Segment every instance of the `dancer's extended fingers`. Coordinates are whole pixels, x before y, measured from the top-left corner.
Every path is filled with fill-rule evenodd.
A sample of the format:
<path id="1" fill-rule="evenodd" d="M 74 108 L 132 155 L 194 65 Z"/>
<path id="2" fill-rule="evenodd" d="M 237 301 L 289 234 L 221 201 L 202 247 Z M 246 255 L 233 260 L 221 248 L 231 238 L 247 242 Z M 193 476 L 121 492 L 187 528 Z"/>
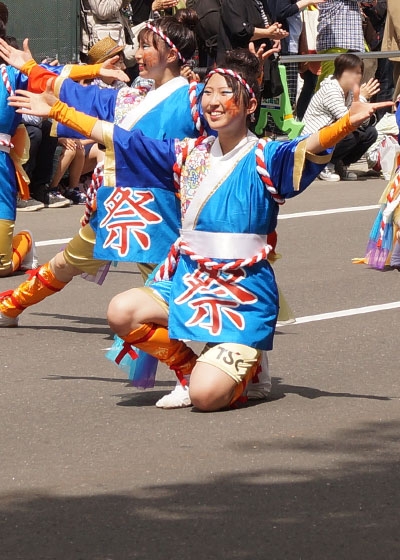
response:
<path id="1" fill-rule="evenodd" d="M 29 46 L 29 38 L 25 38 L 23 41 L 23 48 L 24 52 L 32 56 L 31 53 Z"/>
<path id="2" fill-rule="evenodd" d="M 389 107 L 393 107 L 394 105 L 394 103 L 390 101 L 385 101 L 387 102 L 382 102 L 372 103 L 371 105 L 374 111 L 375 111 L 379 109 Z"/>
<path id="3" fill-rule="evenodd" d="M 14 98 L 20 98 L 28 100 L 35 94 L 32 94 L 31 92 L 24 90 L 18 90 L 20 89 L 16 90 L 15 91 L 13 95 L 9 97 L 9 100 L 12 100 Z"/>
<path id="4" fill-rule="evenodd" d="M 23 98 L 19 98 L 17 97 L 13 99 L 15 100 L 8 101 L 8 105 L 12 107 L 21 108 L 31 108 L 31 105 L 30 100 L 27 100 Z"/>

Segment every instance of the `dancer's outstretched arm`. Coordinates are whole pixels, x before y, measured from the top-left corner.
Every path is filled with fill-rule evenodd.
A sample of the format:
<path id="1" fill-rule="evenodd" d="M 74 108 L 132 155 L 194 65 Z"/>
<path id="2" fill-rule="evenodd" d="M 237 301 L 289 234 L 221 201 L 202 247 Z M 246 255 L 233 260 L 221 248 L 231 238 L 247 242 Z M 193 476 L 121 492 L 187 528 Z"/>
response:
<path id="1" fill-rule="evenodd" d="M 56 78 L 61 74 L 63 78 L 70 78 L 76 81 L 98 77 L 109 78 L 128 82 L 129 78 L 122 70 L 114 65 L 119 59 L 118 55 L 100 64 L 90 65 L 64 65 L 56 67 L 51 67 L 47 65 L 38 65 L 33 58 L 29 48 L 28 39 L 24 39 L 23 50 L 19 50 L 9 45 L 2 39 L 0 39 L 0 55 L 6 63 L 21 71 L 21 72 L 29 77 L 29 89 L 37 94 L 45 90 L 47 82 L 49 78 Z"/>

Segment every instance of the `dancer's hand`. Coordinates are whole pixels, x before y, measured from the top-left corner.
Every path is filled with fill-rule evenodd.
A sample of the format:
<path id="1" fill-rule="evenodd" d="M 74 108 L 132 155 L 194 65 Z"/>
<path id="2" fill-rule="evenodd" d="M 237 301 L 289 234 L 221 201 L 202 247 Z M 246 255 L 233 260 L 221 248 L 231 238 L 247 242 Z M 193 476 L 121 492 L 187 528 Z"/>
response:
<path id="1" fill-rule="evenodd" d="M 105 61 L 102 65 L 100 71 L 99 76 L 103 78 L 109 78 L 125 82 L 129 82 L 130 80 L 129 76 L 121 69 L 117 65 L 120 59 L 119 54 Z"/>
<path id="2" fill-rule="evenodd" d="M 350 121 L 353 126 L 358 127 L 366 120 L 377 110 L 381 108 L 390 107 L 394 106 L 393 102 L 387 101 L 388 102 L 370 103 L 365 103 L 360 101 L 360 88 L 358 85 L 354 87 L 354 99 L 352 104 L 350 108 Z"/>
<path id="3" fill-rule="evenodd" d="M 16 113 L 25 114 L 43 117 L 48 117 L 52 107 L 59 100 L 55 96 L 52 90 L 52 79 L 48 80 L 46 89 L 42 94 L 37 94 L 23 90 L 16 90 L 15 95 L 8 97 L 8 103 L 9 105 L 17 108 Z"/>
<path id="4" fill-rule="evenodd" d="M 29 39 L 25 38 L 23 42 L 23 50 L 16 49 L 4 41 L 4 39 L 0 39 L 0 55 L 7 64 L 19 70 L 29 61 L 33 58 L 32 54 L 29 48 Z"/>
<path id="5" fill-rule="evenodd" d="M 367 83 L 363 83 L 360 88 L 360 95 L 366 99 L 368 100 L 375 95 L 380 92 L 380 84 L 378 80 L 373 78 L 371 78 Z"/>

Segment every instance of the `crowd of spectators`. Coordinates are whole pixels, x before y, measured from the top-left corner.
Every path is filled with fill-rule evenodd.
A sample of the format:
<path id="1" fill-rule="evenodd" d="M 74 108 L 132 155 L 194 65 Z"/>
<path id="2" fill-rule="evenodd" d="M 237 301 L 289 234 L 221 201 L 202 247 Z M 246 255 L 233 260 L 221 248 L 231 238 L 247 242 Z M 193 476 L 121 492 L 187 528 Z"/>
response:
<path id="1" fill-rule="evenodd" d="M 122 66 L 133 82 L 138 76 L 135 54 L 138 34 L 146 20 L 170 14 L 183 7 L 194 9 L 198 17 L 196 31 L 198 43 L 197 58 L 184 70 L 188 75 L 193 70 L 201 75 L 201 70 L 222 63 L 226 50 L 237 47 L 247 47 L 253 42 L 255 51 L 263 45 L 267 49 L 280 44 L 280 55 L 314 54 L 338 54 L 336 61 L 285 63 L 288 95 L 295 117 L 305 124 L 304 133 L 311 132 L 341 116 L 351 104 L 354 85 L 362 85 L 362 96 L 380 101 L 396 99 L 400 92 L 400 58 L 369 59 L 364 64 L 356 54 L 367 51 L 400 51 L 400 3 L 395 0 L 217 0 L 81 0 L 81 40 L 80 57 L 82 63 L 93 63 L 119 52 Z M 52 137 L 51 122 L 30 118 L 25 121 L 31 141 L 30 157 L 25 167 L 31 181 L 31 201 L 19 201 L 19 211 L 35 210 L 45 206 L 56 208 L 84 202 L 86 189 L 92 171 L 101 156 L 101 150 L 91 142 Z M 368 122 L 336 148 L 333 162 L 320 179 L 335 180 L 357 178 L 348 170 L 348 166 L 363 155 L 377 140 L 376 122 Z M 274 54 L 266 60 L 264 66 L 264 99 L 279 94 L 283 91 L 278 67 L 278 55 Z M 280 132 L 270 118 L 264 134 L 276 135 Z M 100 87 L 121 87 L 121 83 L 107 83 L 97 80 Z M 7 37 L 8 42 L 15 42 L 15 38 Z M 3 9 L 0 1 L 0 18 Z"/>

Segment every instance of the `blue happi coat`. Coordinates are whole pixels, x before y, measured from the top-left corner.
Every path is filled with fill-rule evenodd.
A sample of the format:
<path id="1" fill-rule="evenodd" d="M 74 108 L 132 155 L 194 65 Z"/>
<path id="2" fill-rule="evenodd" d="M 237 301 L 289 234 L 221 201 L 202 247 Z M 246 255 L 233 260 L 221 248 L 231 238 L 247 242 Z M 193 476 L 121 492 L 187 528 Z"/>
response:
<path id="1" fill-rule="evenodd" d="M 148 93 L 136 88 L 124 88 L 120 90 L 100 89 L 96 86 L 83 87 L 68 79 L 64 80 L 60 78 L 57 86 L 60 100 L 79 110 L 108 122 L 115 122 L 130 130 L 140 130 L 150 138 L 157 139 L 197 137 L 199 133 L 192 118 L 189 96 L 189 83 L 184 79 L 179 77 Z M 132 185 L 133 196 L 146 210 L 140 219 L 145 233 L 136 235 L 127 233 L 131 238 L 126 250 L 122 251 L 116 250 L 113 243 L 104 243 L 109 233 L 102 227 L 102 222 L 107 212 L 104 207 L 104 201 L 110 196 L 110 190 L 102 187 L 97 191 L 97 211 L 90 223 L 96 234 L 94 257 L 102 260 L 153 263 L 158 263 L 164 259 L 173 243 L 178 236 L 181 219 L 179 201 L 175 193 L 169 189 L 159 189 L 155 191 L 150 183 L 135 193 L 136 187 Z M 120 166 L 111 149 L 108 153 L 106 186 L 111 188 L 115 187 L 113 168 Z M 57 135 L 79 137 L 77 133 L 63 125 L 57 124 Z M 203 85 L 198 85 L 197 96 L 201 92 Z M 138 220 L 137 216 L 132 215 L 132 220 Z M 154 101 L 148 103 L 152 96 Z"/>
<path id="2" fill-rule="evenodd" d="M 116 163 L 113 180 L 120 187 L 102 203 L 107 213 L 102 216 L 103 228 L 107 233 L 105 244 L 112 244 L 117 250 L 124 251 L 132 236 L 138 239 L 146 235 L 145 200 L 137 201 L 128 187 L 135 185 L 136 193 L 148 185 L 157 190 L 175 192 L 174 169 L 184 153 L 180 187 L 183 213 L 189 212 L 203 181 L 211 181 L 209 193 L 204 197 L 193 222 L 193 231 L 228 234 L 255 234 L 262 237 L 275 231 L 279 207 L 264 185 L 257 170 L 255 153 L 258 140 L 250 135 L 244 140 L 243 151 L 233 167 L 213 185 L 207 171 L 208 153 L 213 150 L 213 140 L 194 146 L 194 142 L 158 141 L 147 138 L 137 131 L 128 132 L 112 126 L 108 134 L 107 152 L 112 152 Z M 186 254 L 182 254 L 172 280 L 156 282 L 151 286 L 170 305 L 169 330 L 171 338 L 217 343 L 224 342 L 235 342 L 266 350 L 272 349 L 273 336 L 278 312 L 278 294 L 273 272 L 267 260 L 226 273 L 207 272 Z M 303 191 L 317 177 L 329 158 L 329 154 L 315 156 L 306 152 L 306 139 L 302 137 L 290 142 L 268 142 L 264 149 L 265 164 L 274 185 L 283 198 L 290 198 Z M 139 205 L 141 209 L 136 229 L 131 210 Z M 223 262 L 223 249 L 219 258 L 208 254 L 217 262 Z"/>
<path id="3" fill-rule="evenodd" d="M 0 150 L 0 219 L 15 221 L 16 215 L 17 184 L 14 165 L 9 154 L 5 151 Z M 22 115 L 16 112 L 14 107 L 8 106 L 8 100 L 9 94 L 2 80 L 0 80 L 0 133 L 6 134 L 12 136 L 14 135 L 18 126 L 22 120 Z M 10 66 L 6 66 L 7 75 L 13 91 L 17 89 L 27 89 L 28 85 L 28 78 L 18 70 Z M 63 66 L 51 67 L 47 65 L 42 66 L 58 74 L 62 71 Z"/>

